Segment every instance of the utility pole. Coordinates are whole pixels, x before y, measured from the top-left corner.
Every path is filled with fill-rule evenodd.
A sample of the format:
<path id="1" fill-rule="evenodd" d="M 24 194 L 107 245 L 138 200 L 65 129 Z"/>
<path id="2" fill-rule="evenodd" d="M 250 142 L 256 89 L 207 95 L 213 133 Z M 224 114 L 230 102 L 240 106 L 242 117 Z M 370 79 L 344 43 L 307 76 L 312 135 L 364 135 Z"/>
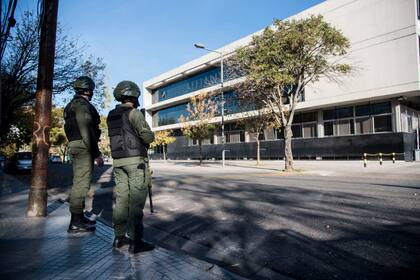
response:
<path id="1" fill-rule="evenodd" d="M 41 27 L 38 73 L 36 94 L 35 111 L 35 115 L 33 129 L 32 152 L 33 156 L 33 165 L 31 177 L 31 183 L 28 201 L 27 215 L 30 217 L 37 217 L 46 216 L 47 202 L 47 183 L 48 169 L 49 135 L 51 120 L 52 94 L 53 77 L 55 50 L 58 4 L 58 0 L 43 0 L 42 4 Z"/>
<path id="2" fill-rule="evenodd" d="M 9 0 L 9 4 L 4 13 L 4 19 L 3 16 L 3 3 L 1 3 L 0 8 L 0 64 L 2 63 L 2 59 L 5 51 L 7 42 L 11 28 L 15 26 L 16 22 L 14 15 L 16 8 L 17 4 L 17 0 Z M 2 109 L 2 97 L 3 93 L 2 88 L 2 77 L 0 77 L 0 126 L 1 128 L 3 120 Z M 0 70 L 0 76 L 3 75 Z"/>
<path id="3" fill-rule="evenodd" d="M 224 116 L 225 110 L 224 89 L 224 56 L 223 52 L 206 48 L 203 44 L 197 43 L 193 45 L 197 48 L 202 49 L 203 49 L 207 51 L 212 52 L 219 54 L 220 58 L 220 69 L 221 75 L 220 79 L 221 83 L 221 139 L 223 147 L 222 148 L 222 167 L 225 168 L 225 154 L 228 150 L 225 149 L 225 145 L 226 141 L 225 134 Z"/>

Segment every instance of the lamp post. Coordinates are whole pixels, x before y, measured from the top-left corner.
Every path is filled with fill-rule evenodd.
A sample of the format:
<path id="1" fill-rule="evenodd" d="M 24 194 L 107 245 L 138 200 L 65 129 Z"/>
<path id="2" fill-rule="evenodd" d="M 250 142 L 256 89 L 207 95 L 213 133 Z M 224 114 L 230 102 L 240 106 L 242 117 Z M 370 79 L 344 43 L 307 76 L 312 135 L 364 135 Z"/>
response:
<path id="1" fill-rule="evenodd" d="M 209 52 L 213 52 L 219 54 L 220 56 L 220 65 L 221 85 L 221 120 L 222 136 L 221 134 L 223 148 L 222 153 L 222 163 L 223 169 L 225 166 L 225 141 L 224 120 L 224 92 L 223 88 L 224 84 L 224 56 L 222 52 L 214 50 L 208 49 L 202 44 L 197 43 L 193 45 L 197 48 L 202 49 L 203 49 Z"/>

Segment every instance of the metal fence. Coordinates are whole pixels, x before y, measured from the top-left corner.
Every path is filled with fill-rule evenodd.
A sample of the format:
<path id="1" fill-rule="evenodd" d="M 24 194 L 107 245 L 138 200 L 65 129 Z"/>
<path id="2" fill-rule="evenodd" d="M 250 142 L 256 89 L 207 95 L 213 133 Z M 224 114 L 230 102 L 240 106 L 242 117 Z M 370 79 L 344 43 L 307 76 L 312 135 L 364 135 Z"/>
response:
<path id="1" fill-rule="evenodd" d="M 401 160 L 412 161 L 414 157 L 415 141 L 415 134 L 407 133 L 384 133 L 380 134 L 316 138 L 305 138 L 293 139 L 292 144 L 293 150 L 293 154 L 296 159 L 314 159 L 318 158 L 329 159 L 360 159 L 364 153 L 375 154 L 383 153 L 384 154 L 397 153 L 396 159 Z M 168 146 L 168 159 L 199 159 L 199 151 L 198 146 L 188 146 L 187 141 L 184 137 L 177 137 L 177 141 Z M 225 143 L 225 149 L 229 151 L 226 154 L 226 159 L 255 159 L 257 152 L 256 142 L 249 142 L 247 143 Z M 261 159 L 282 159 L 284 156 L 284 140 L 272 140 L 270 141 L 261 141 Z M 223 147 L 223 145 L 203 145 L 203 159 L 221 159 Z M 163 156 L 159 154 L 155 154 L 150 157 L 157 159 Z"/>

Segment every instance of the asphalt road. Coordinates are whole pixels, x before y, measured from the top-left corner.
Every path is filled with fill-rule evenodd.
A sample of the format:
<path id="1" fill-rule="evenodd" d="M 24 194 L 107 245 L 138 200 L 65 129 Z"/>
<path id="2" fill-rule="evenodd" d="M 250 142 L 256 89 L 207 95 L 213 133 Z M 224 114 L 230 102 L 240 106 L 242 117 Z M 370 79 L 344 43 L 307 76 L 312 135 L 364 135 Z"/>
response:
<path id="1" fill-rule="evenodd" d="M 233 271 L 252 278 L 266 278 L 277 279 L 281 277 L 297 279 L 420 279 L 420 164 L 398 170 L 392 166 L 384 171 L 360 169 L 356 166 L 337 168 L 327 166 L 314 168 L 307 167 L 308 172 L 287 175 L 277 172 L 270 166 L 259 168 L 230 167 L 222 171 L 218 166 L 197 167 L 195 163 L 154 163 L 154 201 L 156 213 L 150 215 L 148 205 L 145 209 L 146 238 L 164 247 L 185 252 L 220 264 Z M 96 189 L 94 208 L 103 210 L 102 217 L 110 222 L 112 215 L 112 189 L 113 185 L 110 165 L 95 170 L 94 185 Z M 66 165 L 53 165 L 50 172 L 50 199 L 66 196 L 66 192 L 71 183 L 71 168 Z"/>

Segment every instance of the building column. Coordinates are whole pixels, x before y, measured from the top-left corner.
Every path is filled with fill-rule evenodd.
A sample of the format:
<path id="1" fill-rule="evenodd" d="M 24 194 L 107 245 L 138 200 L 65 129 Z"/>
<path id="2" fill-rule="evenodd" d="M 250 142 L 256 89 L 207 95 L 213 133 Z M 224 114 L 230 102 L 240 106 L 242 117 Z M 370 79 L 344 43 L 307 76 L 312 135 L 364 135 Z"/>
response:
<path id="1" fill-rule="evenodd" d="M 321 110 L 320 109 L 317 113 L 317 135 L 320 139 L 321 138 L 325 136 L 324 132 L 323 115 L 323 111 Z"/>
<path id="2" fill-rule="evenodd" d="M 249 132 L 245 130 L 245 143 L 250 142 L 250 136 Z"/>
<path id="3" fill-rule="evenodd" d="M 391 104 L 392 106 L 393 123 L 392 121 L 393 128 L 392 126 L 393 132 L 400 132 L 402 131 L 401 120 L 401 108 L 400 104 L 397 100 L 393 100 Z"/>
<path id="4" fill-rule="evenodd" d="M 146 108 L 152 105 L 152 95 L 150 91 L 144 88 L 143 89 L 143 108 Z M 150 110 L 145 110 L 145 119 L 151 128 L 153 128 L 152 111 Z"/>

